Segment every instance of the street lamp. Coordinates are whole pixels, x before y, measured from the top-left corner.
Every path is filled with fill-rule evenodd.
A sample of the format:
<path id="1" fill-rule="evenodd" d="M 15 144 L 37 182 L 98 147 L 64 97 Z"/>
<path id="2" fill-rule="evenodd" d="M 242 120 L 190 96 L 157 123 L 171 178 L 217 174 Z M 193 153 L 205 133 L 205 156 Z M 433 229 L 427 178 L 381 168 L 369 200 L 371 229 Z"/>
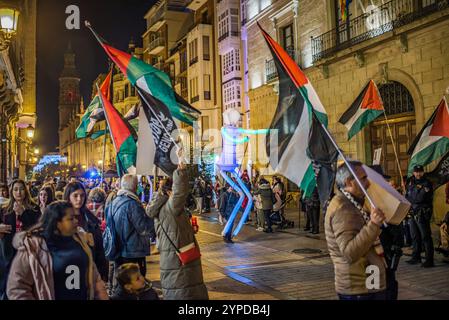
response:
<path id="1" fill-rule="evenodd" d="M 30 124 L 29 124 L 26 130 L 26 132 L 27 138 L 32 139 L 33 139 L 34 135 L 34 130 L 35 130 L 33 126 Z"/>
<path id="2" fill-rule="evenodd" d="M 16 34 L 20 12 L 17 6 L 11 1 L 0 1 L 0 33 L 1 37 L 0 46 L 0 50 L 5 50 L 9 47 L 12 37 Z"/>
<path id="3" fill-rule="evenodd" d="M 34 154 L 37 155 L 39 155 L 40 152 L 38 148 L 35 148 L 34 150 Z"/>
<path id="4" fill-rule="evenodd" d="M 103 164 L 103 160 L 98 160 L 98 165 L 102 165 Z"/>

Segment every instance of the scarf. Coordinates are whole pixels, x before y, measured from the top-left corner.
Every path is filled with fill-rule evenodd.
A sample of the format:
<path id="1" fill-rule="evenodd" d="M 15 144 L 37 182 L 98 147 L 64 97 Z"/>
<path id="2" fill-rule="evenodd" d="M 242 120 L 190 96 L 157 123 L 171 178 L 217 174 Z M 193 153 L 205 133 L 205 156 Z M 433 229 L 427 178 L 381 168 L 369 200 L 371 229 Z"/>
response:
<path id="1" fill-rule="evenodd" d="M 361 213 L 366 225 L 370 222 L 370 215 L 362 206 L 350 193 L 342 189 L 339 189 L 342 193 L 358 210 Z M 378 236 L 373 245 L 373 246 L 377 255 L 381 258 L 385 266 L 387 266 L 387 264 L 384 255 L 384 250 L 379 237 Z"/>

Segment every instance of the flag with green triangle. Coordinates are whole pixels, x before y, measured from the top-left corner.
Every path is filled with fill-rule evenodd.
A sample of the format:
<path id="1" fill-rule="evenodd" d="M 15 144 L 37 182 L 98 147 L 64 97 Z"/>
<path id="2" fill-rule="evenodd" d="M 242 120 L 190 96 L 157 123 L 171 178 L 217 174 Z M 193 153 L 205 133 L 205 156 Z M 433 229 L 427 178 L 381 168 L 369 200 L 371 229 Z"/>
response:
<path id="1" fill-rule="evenodd" d="M 445 97 L 444 97 L 434 112 L 415 139 L 408 151 L 408 153 L 411 157 L 408 169 L 409 176 L 413 173 L 413 168 L 417 165 L 425 166 L 445 155 L 449 150 L 449 113 L 448 104 Z"/>
<path id="2" fill-rule="evenodd" d="M 349 108 L 341 117 L 338 121 L 348 129 L 348 140 L 349 140 L 366 126 L 380 116 L 384 111 L 383 103 L 378 89 L 373 80 L 370 80 Z"/>
<path id="3" fill-rule="evenodd" d="M 87 108 L 84 114 L 81 119 L 80 123 L 76 131 L 76 138 L 80 139 L 88 137 L 91 133 L 97 121 L 95 114 L 102 108 L 99 96 L 96 94 Z M 111 70 L 108 74 L 103 82 L 100 87 L 101 92 L 104 94 L 106 100 L 110 101 L 111 93 L 112 71 L 112 67 Z"/>

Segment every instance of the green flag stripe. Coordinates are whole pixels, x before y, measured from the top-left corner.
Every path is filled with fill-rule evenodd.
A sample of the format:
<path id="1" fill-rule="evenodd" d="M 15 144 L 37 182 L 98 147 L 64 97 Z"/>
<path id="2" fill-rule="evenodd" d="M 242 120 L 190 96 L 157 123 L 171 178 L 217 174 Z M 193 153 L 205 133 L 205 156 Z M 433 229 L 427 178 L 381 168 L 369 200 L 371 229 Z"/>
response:
<path id="1" fill-rule="evenodd" d="M 307 197 L 311 196 L 316 185 L 315 173 L 312 164 L 310 164 L 305 173 L 299 186 L 302 191 L 303 189 L 304 195 L 303 193 L 302 197 Z"/>
<path id="2" fill-rule="evenodd" d="M 433 161 L 441 157 L 448 152 L 449 148 L 449 138 L 443 137 L 437 141 L 429 146 L 428 146 L 417 153 L 411 158 L 408 169 L 408 175 L 412 175 L 414 166 L 419 165 L 425 166 L 429 164 Z"/>
<path id="3" fill-rule="evenodd" d="M 384 111 L 376 110 L 369 110 L 367 109 L 354 123 L 350 129 L 348 133 L 348 140 L 349 140 L 356 134 L 360 131 L 367 125 L 379 117 L 383 112 Z"/>

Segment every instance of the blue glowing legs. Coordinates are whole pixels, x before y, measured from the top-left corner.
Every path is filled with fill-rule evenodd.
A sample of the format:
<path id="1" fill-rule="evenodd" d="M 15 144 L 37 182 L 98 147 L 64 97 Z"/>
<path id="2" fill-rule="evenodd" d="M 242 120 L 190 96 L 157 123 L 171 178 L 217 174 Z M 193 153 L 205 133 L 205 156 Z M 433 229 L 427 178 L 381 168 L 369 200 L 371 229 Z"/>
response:
<path id="1" fill-rule="evenodd" d="M 221 170 L 219 171 L 227 183 L 235 190 L 240 194 L 239 200 L 235 206 L 224 228 L 223 233 L 225 236 L 232 232 L 232 228 L 237 215 L 242 205 L 245 196 L 249 199 L 246 207 L 239 222 L 232 235 L 232 237 L 237 236 L 244 224 L 247 219 L 251 209 L 253 201 L 251 195 L 249 191 L 240 178 L 237 173 L 231 172 L 231 174 L 234 173 L 237 184 L 229 177 L 225 171 Z"/>
<path id="2" fill-rule="evenodd" d="M 233 235 L 233 237 L 237 236 L 247 219 L 251 209 L 252 205 L 253 202 L 252 197 L 248 189 L 241 179 L 238 175 L 236 175 L 236 179 L 238 183 L 248 199 L 247 205 L 237 226 L 234 230 Z"/>
<path id="3" fill-rule="evenodd" d="M 223 231 L 223 235 L 225 236 L 229 234 L 234 224 L 234 221 L 238 212 L 242 205 L 244 199 L 244 195 L 237 184 L 229 177 L 228 176 L 226 172 L 220 169 L 220 173 L 227 183 L 235 190 L 240 194 L 240 197 L 231 214 L 229 218 L 228 219 Z"/>

